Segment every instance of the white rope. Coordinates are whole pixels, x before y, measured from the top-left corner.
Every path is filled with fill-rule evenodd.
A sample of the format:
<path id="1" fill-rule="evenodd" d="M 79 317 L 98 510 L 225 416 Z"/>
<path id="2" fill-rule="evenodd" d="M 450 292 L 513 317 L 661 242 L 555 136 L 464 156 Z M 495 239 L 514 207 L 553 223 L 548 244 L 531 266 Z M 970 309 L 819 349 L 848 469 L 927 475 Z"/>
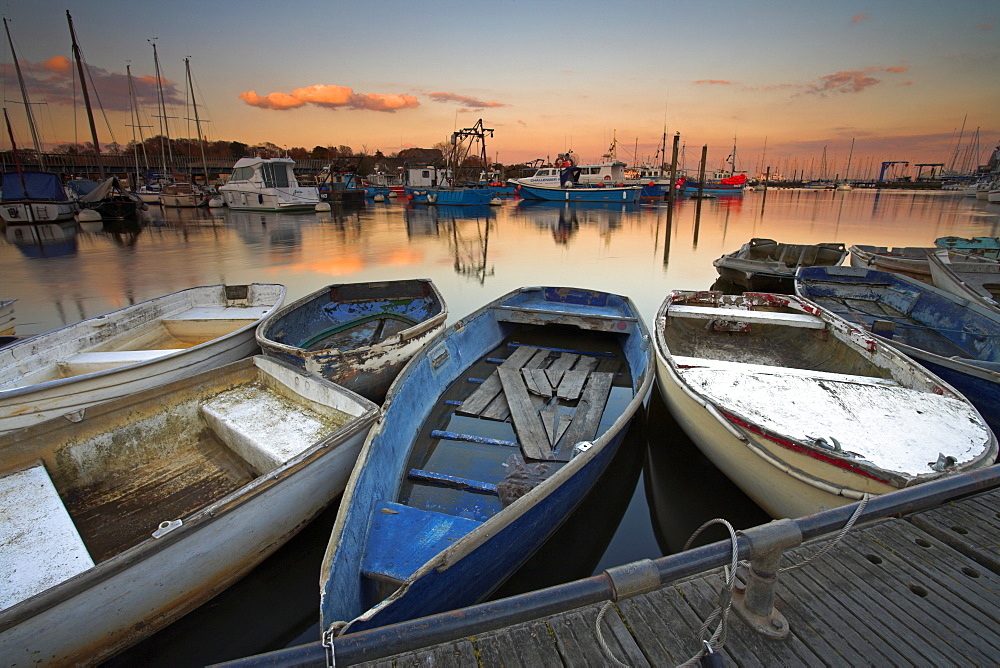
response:
<path id="1" fill-rule="evenodd" d="M 621 662 L 615 657 L 605 639 L 600 625 L 603 618 L 608 609 L 613 605 L 613 600 L 608 600 L 601 609 L 596 620 L 595 627 L 597 638 L 602 649 L 607 657 L 611 659 L 619 668 L 629 668 L 629 665 Z"/>

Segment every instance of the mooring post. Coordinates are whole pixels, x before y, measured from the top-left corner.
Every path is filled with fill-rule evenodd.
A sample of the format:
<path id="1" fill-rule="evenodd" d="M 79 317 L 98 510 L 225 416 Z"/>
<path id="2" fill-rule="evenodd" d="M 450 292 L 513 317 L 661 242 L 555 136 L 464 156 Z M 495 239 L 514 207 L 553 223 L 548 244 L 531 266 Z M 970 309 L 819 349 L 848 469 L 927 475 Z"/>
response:
<path id="1" fill-rule="evenodd" d="M 733 607 L 742 619 L 754 630 L 771 638 L 780 639 L 787 637 L 790 629 L 786 618 L 774 608 L 775 595 L 781 556 L 785 550 L 799 546 L 802 542 L 802 534 L 796 523 L 789 519 L 782 519 L 741 532 L 751 546 L 750 565 L 745 589 L 737 588 L 733 595 Z"/>

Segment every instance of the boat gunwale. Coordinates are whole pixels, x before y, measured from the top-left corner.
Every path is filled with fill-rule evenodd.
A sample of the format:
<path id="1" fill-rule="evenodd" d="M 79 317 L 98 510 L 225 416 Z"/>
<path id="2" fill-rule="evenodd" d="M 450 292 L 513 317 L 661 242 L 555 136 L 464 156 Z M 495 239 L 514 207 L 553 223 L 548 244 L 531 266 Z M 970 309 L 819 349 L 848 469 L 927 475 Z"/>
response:
<path id="1" fill-rule="evenodd" d="M 444 571 L 481 546 L 488 539 L 511 525 L 529 510 L 538 505 L 599 454 L 616 438 L 621 436 L 650 391 L 656 376 L 650 335 L 634 303 L 625 295 L 615 295 L 622 300 L 623 317 L 636 317 L 637 327 L 618 336 L 635 337 L 647 363 L 641 373 L 630 366 L 633 396 L 621 413 L 607 430 L 594 440 L 591 447 L 572 458 L 550 476 L 501 511 L 493 515 L 479 526 L 421 564 L 393 594 L 349 620 L 333 620 L 328 629 L 321 628 L 321 634 L 348 632 L 352 624 L 369 620 L 387 606 L 404 596 L 412 584 L 431 571 Z M 409 377 L 424 359 L 432 360 L 438 346 L 451 335 L 463 331 L 471 322 L 484 317 L 493 317 L 507 301 L 522 293 L 543 291 L 543 286 L 521 287 L 501 296 L 454 323 L 439 334 L 411 359 L 390 387 L 383 405 L 383 415 L 369 432 L 341 501 L 351 501 L 363 470 L 372 458 L 373 444 L 386 428 L 385 417 Z M 321 574 L 321 607 L 334 560 L 340 551 L 340 540 L 336 545 L 331 541 L 324 556 Z M 330 535 L 340 538 L 348 518 L 348 513 L 340 512 Z M 456 379 L 482 356 L 478 356 L 457 372 Z M 428 414 L 423 414 L 413 420 L 423 422 Z M 586 319 L 585 315 L 572 313 L 573 318 Z M 365 537 L 372 526 L 369 512 L 369 524 L 365 531 Z"/>
<path id="2" fill-rule="evenodd" d="M 97 379 L 130 370 L 158 366 L 167 366 L 179 357 L 220 345 L 224 342 L 257 327 L 268 315 L 281 306 L 287 289 L 283 284 L 250 283 L 246 285 L 261 285 L 279 288 L 277 298 L 266 313 L 247 324 L 222 336 L 150 359 L 133 362 L 114 367 L 66 377 L 48 380 L 28 385 L 6 388 L 0 387 L 0 401 L 90 380 Z M 131 310 L 138 310 L 143 307 L 149 307 L 152 303 L 174 299 L 188 292 L 225 288 L 228 284 L 217 284 L 208 286 L 198 286 L 163 295 L 73 323 L 20 340 L 8 347 L 27 346 L 41 338 L 53 336 L 77 328 L 89 327 L 94 322 Z M 11 350 L 12 357 L 15 351 Z"/>
<path id="3" fill-rule="evenodd" d="M 255 366 L 257 375 L 267 373 L 259 364 L 272 364 L 312 382 L 333 387 L 340 393 L 346 393 L 364 412 L 333 432 L 287 460 L 274 470 L 263 473 L 186 517 L 181 525 L 158 538 L 150 537 L 110 558 L 0 612 L 0 641 L 4 632 L 29 619 L 145 561 L 149 556 L 165 550 L 198 531 L 226 518 L 254 498 L 263 494 L 285 480 L 302 472 L 336 446 L 360 432 L 368 430 L 381 414 L 379 407 L 369 400 L 346 388 L 320 377 L 305 373 L 282 360 L 261 355 L 257 355 L 163 385 L 158 385 L 138 393 L 94 405 L 89 420 L 136 403 L 148 402 L 187 386 L 195 386 L 206 375 L 240 376 L 253 373 L 250 368 Z M 61 431 L 67 428 L 61 421 L 49 420 L 41 423 L 2 434 L 0 440 Z"/>

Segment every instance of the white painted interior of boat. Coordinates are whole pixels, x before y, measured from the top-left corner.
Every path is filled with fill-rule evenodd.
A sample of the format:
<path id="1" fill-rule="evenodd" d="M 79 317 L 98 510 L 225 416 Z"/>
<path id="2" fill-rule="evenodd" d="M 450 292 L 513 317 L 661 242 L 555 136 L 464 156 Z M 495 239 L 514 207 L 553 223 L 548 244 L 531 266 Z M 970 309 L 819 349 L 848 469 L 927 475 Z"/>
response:
<path id="1" fill-rule="evenodd" d="M 0 566 L 0 610 L 6 609 L 23 600 L 40 593 L 94 566 L 86 547 L 44 466 L 40 464 L 0 477 L 0 544 L 2 556 Z"/>
<path id="2" fill-rule="evenodd" d="M 788 313 L 768 311 L 753 311 L 745 309 L 727 308 L 681 305 L 670 305 L 668 312 L 670 316 L 677 317 L 734 320 L 748 322 L 802 327 L 816 329 L 825 329 L 827 325 L 823 319 L 809 314 L 799 313 Z"/>
<path id="3" fill-rule="evenodd" d="M 144 362 L 185 350 L 181 348 L 156 350 L 139 350 L 78 353 L 65 360 L 57 361 L 60 373 L 64 376 L 79 375 L 119 367 L 124 365 Z"/>
<path id="4" fill-rule="evenodd" d="M 959 399 L 905 388 L 789 374 L 763 373 L 752 369 L 699 367 L 679 368 L 680 375 L 695 391 L 747 421 L 779 435 L 806 442 L 835 438 L 848 455 L 882 469 L 912 476 L 933 473 L 932 466 L 941 454 L 953 457 L 959 465 L 981 456 L 985 442 L 989 441 L 985 425 L 971 406 Z"/>
<path id="5" fill-rule="evenodd" d="M 323 415 L 300 403 L 293 402 L 268 388 L 256 383 L 222 392 L 200 406 L 202 416 L 218 438 L 262 474 L 272 471 L 332 433 L 347 420 L 337 420 L 335 415 Z"/>

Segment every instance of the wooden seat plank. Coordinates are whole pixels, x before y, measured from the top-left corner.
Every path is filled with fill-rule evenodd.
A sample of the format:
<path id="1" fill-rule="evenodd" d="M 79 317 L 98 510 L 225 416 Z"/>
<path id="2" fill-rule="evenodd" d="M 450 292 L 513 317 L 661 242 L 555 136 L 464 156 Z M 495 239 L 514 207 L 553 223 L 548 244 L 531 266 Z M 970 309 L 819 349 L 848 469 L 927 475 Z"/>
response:
<path id="1" fill-rule="evenodd" d="M 542 397 L 551 397 L 553 393 L 553 389 L 549 382 L 545 370 L 539 369 L 522 369 L 522 374 L 529 391 Z"/>
<path id="2" fill-rule="evenodd" d="M 456 413 L 462 415 L 488 417 L 482 414 L 502 392 L 502 386 L 495 370 L 469 397 L 464 400 L 461 407 L 456 409 Z M 520 369 L 533 359 L 541 351 L 537 348 L 530 346 L 519 346 L 501 363 L 499 368 L 507 368 Z M 507 409 L 500 410 L 499 403 L 491 412 L 492 417 L 487 419 L 506 419 Z M 500 413 L 504 414 L 504 417 L 495 417 Z M 505 399 L 502 404 L 507 404 Z"/>
<path id="3" fill-rule="evenodd" d="M 819 317 L 803 313 L 786 313 L 770 311 L 755 311 L 743 309 L 719 308 L 714 307 L 679 305 L 671 305 L 667 312 L 670 317 L 686 318 L 715 319 L 730 321 L 749 322 L 755 322 L 763 324 L 775 324 L 787 326 L 796 326 L 815 329 L 826 329 L 826 322 Z"/>
<path id="4" fill-rule="evenodd" d="M 511 413 L 514 426 L 524 457 L 532 459 L 552 459 L 551 449 L 537 410 L 534 406 L 529 395 L 520 372 L 512 369 L 502 367 L 497 369 Z"/>
<path id="5" fill-rule="evenodd" d="M 579 369 L 573 369 L 565 372 L 557 390 L 557 395 L 560 399 L 569 401 L 576 400 L 579 396 L 587 377 L 590 371 Z"/>
<path id="6" fill-rule="evenodd" d="M 603 372 L 592 372 L 582 394 L 571 424 L 565 435 L 561 446 L 555 458 L 560 461 L 568 461 L 571 456 L 573 446 L 579 442 L 592 440 L 596 434 L 609 396 L 614 374 Z"/>

